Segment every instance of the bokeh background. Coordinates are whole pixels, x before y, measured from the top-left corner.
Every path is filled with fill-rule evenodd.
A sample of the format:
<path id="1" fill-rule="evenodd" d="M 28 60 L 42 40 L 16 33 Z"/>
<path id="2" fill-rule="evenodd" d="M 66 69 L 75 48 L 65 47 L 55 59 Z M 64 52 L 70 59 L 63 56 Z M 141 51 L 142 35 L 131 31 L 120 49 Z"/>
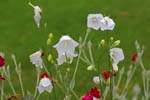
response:
<path id="1" fill-rule="evenodd" d="M 6 64 L 10 65 L 12 76 L 13 82 L 15 87 L 19 94 L 19 90 L 20 90 L 16 75 L 14 72 L 14 66 L 10 57 L 12 53 L 17 56 L 17 60 L 22 63 L 24 85 L 27 90 L 34 92 L 33 85 L 35 85 L 36 73 L 34 65 L 31 64 L 29 60 L 29 55 L 38 50 L 42 49 L 46 51 L 48 47 L 47 47 L 46 43 L 48 36 L 48 34 L 52 32 L 54 34 L 53 45 L 59 40 L 60 36 L 67 34 L 74 38 L 75 40 L 79 40 L 79 36 L 84 36 L 87 27 L 86 23 L 87 19 L 87 15 L 91 13 L 101 13 L 105 15 L 110 16 L 115 21 L 116 25 L 114 31 L 108 33 L 116 39 L 121 40 L 121 47 L 123 48 L 125 55 L 125 61 L 121 62 L 120 67 L 124 65 L 127 69 L 131 62 L 131 57 L 136 51 L 134 44 L 135 40 L 138 40 L 140 44 L 145 45 L 144 61 L 146 68 L 150 68 L 149 58 L 150 56 L 149 52 L 150 50 L 150 12 L 150 5 L 149 7 L 150 1 L 148 0 L 1 0 L 0 3 L 0 51 L 5 53 L 6 60 Z M 93 72 L 87 72 L 86 67 L 88 66 L 83 64 L 80 68 L 76 79 L 80 81 L 77 85 L 76 89 L 81 97 L 84 93 L 93 85 L 92 78 L 95 73 Z M 39 29 L 37 28 L 33 18 L 34 14 L 33 9 L 28 4 L 28 2 L 32 2 L 35 5 L 39 5 L 42 9 L 42 13 L 41 28 Z M 95 48 L 101 39 L 105 38 L 105 32 L 92 30 L 92 31 L 88 39 L 90 39 L 93 43 Z M 141 73 L 140 68 L 137 71 L 135 76 L 133 80 L 135 83 L 140 77 L 137 73 Z M 6 86 L 5 90 L 7 94 L 11 94 L 10 88 Z M 55 52 L 55 49 L 50 49 L 49 53 Z M 72 71 L 75 66 L 72 66 Z M 96 55 L 95 51 L 93 55 Z M 53 66 L 47 66 L 50 67 L 55 67 Z M 47 94 L 43 94 L 44 96 Z"/>

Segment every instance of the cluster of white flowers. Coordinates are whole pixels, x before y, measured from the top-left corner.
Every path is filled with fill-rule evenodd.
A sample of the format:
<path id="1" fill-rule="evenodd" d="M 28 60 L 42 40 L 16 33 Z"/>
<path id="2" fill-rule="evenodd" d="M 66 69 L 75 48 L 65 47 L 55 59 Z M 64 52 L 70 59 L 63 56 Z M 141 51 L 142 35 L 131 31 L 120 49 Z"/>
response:
<path id="1" fill-rule="evenodd" d="M 89 14 L 87 18 L 87 27 L 90 28 L 97 30 L 101 29 L 102 31 L 107 30 L 113 30 L 115 26 L 115 25 L 114 21 L 110 18 L 106 16 L 107 17 L 103 17 L 103 15 L 101 14 Z"/>

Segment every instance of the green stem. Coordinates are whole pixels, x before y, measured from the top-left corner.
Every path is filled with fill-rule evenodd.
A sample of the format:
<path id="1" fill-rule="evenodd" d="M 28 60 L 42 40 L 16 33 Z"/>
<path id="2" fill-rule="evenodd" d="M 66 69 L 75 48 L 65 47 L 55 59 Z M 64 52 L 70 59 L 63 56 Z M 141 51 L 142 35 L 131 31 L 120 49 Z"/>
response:
<path id="1" fill-rule="evenodd" d="M 23 96 L 24 98 L 25 95 L 23 86 L 21 74 L 18 74 L 20 84 Z"/>
<path id="2" fill-rule="evenodd" d="M 3 100 L 4 90 L 4 81 L 2 80 L 1 84 L 2 82 L 1 87 L 1 100 Z M 3 76 L 3 75 L 2 74 L 2 76 Z"/>
<path id="3" fill-rule="evenodd" d="M 38 70 L 37 73 L 37 78 L 35 90 L 34 94 L 34 98 L 36 98 L 38 86 L 39 82 L 39 78 L 40 74 Z"/>

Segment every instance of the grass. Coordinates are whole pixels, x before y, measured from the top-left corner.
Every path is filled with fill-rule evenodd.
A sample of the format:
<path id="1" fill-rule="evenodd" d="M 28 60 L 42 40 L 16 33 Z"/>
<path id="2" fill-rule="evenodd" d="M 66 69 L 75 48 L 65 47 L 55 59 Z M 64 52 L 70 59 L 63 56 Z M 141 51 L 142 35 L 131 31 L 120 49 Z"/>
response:
<path id="1" fill-rule="evenodd" d="M 121 39 L 121 47 L 123 48 L 125 55 L 125 60 L 120 64 L 127 66 L 131 63 L 130 59 L 133 53 L 135 53 L 134 41 L 137 40 L 145 46 L 144 61 L 148 69 L 150 66 L 148 58 L 149 58 L 150 44 L 149 46 L 150 41 L 149 36 L 150 31 L 149 29 L 150 23 L 148 22 L 150 17 L 149 9 L 150 9 L 149 5 L 150 1 L 146 0 L 141 1 L 141 0 L 108 0 L 40 0 L 36 1 L 32 0 L 31 2 L 36 5 L 36 4 L 40 6 L 43 10 L 42 17 L 42 21 L 41 28 L 37 29 L 33 19 L 33 10 L 28 4 L 29 0 L 18 0 L 12 1 L 8 0 L 4 0 L 0 2 L 0 35 L 1 33 L 0 40 L 0 51 L 4 52 L 6 57 L 6 63 L 11 65 L 12 71 L 14 67 L 10 58 L 10 54 L 14 54 L 17 55 L 17 60 L 21 61 L 23 70 L 23 75 L 25 86 L 28 90 L 33 91 L 32 86 L 36 83 L 31 79 L 35 79 L 35 74 L 31 74 L 34 72 L 34 66 L 30 63 L 29 59 L 29 55 L 35 51 L 41 48 L 46 50 L 46 43 L 47 37 L 50 32 L 54 33 L 54 39 L 53 44 L 55 44 L 62 35 L 67 34 L 74 38 L 78 41 L 79 36 L 84 36 L 86 28 L 86 18 L 89 13 L 101 13 L 105 15 L 109 15 L 116 22 L 116 26 L 113 32 L 110 33 L 110 35 L 115 37 L 115 39 Z M 81 82 L 77 84 L 77 88 L 76 89 L 80 95 L 84 94 L 92 85 L 83 83 L 86 81 L 92 84 L 92 78 L 94 74 L 93 72 L 86 72 L 86 65 L 82 64 L 83 65 L 79 69 L 79 73 L 76 80 L 81 80 Z M 95 43 L 94 46 L 96 49 L 97 44 L 100 40 L 104 38 L 105 32 L 97 31 L 92 31 L 89 37 L 90 40 Z M 47 24 L 47 28 L 45 30 L 44 25 Z M 136 73 L 136 74 L 140 73 L 140 68 Z M 135 83 L 138 78 L 139 77 L 135 77 Z M 84 86 L 84 90 L 81 90 L 82 86 Z M 13 77 L 15 81 L 18 79 Z M 53 48 L 49 50 L 54 51 Z M 18 91 L 17 85 L 15 85 Z M 10 88 L 5 88 L 8 90 Z M 27 76 L 30 75 L 30 78 Z M 79 78 L 82 76 L 82 79 Z"/>

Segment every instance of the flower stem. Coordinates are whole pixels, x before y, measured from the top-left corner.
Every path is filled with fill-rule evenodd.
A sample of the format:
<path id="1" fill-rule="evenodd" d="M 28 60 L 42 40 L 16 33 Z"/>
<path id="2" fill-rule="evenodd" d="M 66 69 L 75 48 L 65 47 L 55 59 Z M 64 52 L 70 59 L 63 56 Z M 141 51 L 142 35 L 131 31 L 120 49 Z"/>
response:
<path id="1" fill-rule="evenodd" d="M 4 81 L 2 79 L 1 86 L 1 100 L 3 100 L 4 90 Z M 3 76 L 3 75 L 2 74 L 2 76 Z"/>
<path id="2" fill-rule="evenodd" d="M 37 69 L 37 77 L 36 85 L 34 94 L 34 98 L 36 98 L 38 86 L 40 73 L 38 70 L 39 70 L 41 69 Z"/>

